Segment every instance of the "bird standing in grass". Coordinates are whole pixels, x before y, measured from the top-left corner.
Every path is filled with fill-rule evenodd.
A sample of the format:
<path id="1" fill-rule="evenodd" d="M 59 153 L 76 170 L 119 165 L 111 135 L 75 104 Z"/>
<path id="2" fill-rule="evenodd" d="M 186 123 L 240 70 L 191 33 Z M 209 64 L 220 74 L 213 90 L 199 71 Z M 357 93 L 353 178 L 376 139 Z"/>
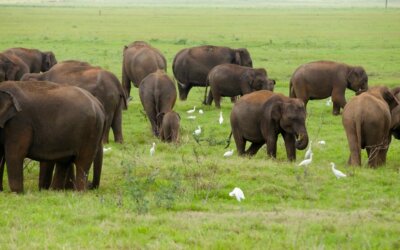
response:
<path id="1" fill-rule="evenodd" d="M 155 152 L 155 147 L 156 145 L 154 141 L 152 144 L 152 146 L 150 150 L 150 156 L 153 156 Z"/>
<path id="2" fill-rule="evenodd" d="M 194 108 L 190 110 L 187 111 L 188 114 L 194 113 L 196 109 L 196 106 L 194 106 Z"/>
<path id="3" fill-rule="evenodd" d="M 224 120 L 222 114 L 222 110 L 220 113 L 219 120 L 219 124 L 222 124 Z"/>
<path id="4" fill-rule="evenodd" d="M 332 104 L 332 100 L 330 96 L 329 98 L 326 102 L 326 106 L 331 106 Z"/>
<path id="5" fill-rule="evenodd" d="M 236 198 L 240 203 L 242 199 L 246 199 L 245 198 L 243 191 L 240 188 L 236 187 L 235 187 L 232 192 L 229 193 L 229 196 L 233 197 L 237 197 Z"/>
<path id="6" fill-rule="evenodd" d="M 298 166 L 307 166 L 312 162 L 312 158 L 313 154 L 311 151 L 310 158 L 308 159 L 306 159 L 301 162 L 300 161 L 300 165 L 299 163 Z"/>
<path id="7" fill-rule="evenodd" d="M 199 136 L 201 134 L 202 130 L 201 131 L 201 126 L 198 126 L 198 127 L 194 132 L 193 134 L 197 136 Z"/>
<path id="8" fill-rule="evenodd" d="M 204 112 L 201 108 L 198 112 L 200 113 L 198 114 L 204 114 Z"/>
<path id="9" fill-rule="evenodd" d="M 348 176 L 342 172 L 341 171 L 336 169 L 335 166 L 336 165 L 332 162 L 330 163 L 331 165 L 332 171 L 336 177 L 338 179 L 343 178 Z"/>
<path id="10" fill-rule="evenodd" d="M 309 146 L 309 147 L 306 152 L 305 155 L 304 159 L 309 159 L 312 153 L 312 148 L 311 150 L 312 145 L 312 141 L 310 141 Z"/>
<path id="11" fill-rule="evenodd" d="M 223 156 L 225 157 L 229 157 L 233 155 L 234 150 L 232 150 L 234 149 L 230 150 L 226 152 L 225 152 Z"/>

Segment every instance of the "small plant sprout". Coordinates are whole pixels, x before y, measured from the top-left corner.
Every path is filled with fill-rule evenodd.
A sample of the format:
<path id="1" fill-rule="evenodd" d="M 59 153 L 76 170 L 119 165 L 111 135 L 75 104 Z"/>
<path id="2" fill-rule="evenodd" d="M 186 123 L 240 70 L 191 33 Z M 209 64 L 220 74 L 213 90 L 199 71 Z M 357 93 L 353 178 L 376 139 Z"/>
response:
<path id="1" fill-rule="evenodd" d="M 194 108 L 190 110 L 187 111 L 188 114 L 191 114 L 195 112 L 196 108 L 196 106 L 194 106 Z"/>
<path id="2" fill-rule="evenodd" d="M 224 120 L 223 116 L 222 115 L 222 110 L 220 113 L 219 120 L 219 124 L 222 124 Z"/>
<path id="3" fill-rule="evenodd" d="M 150 149 L 150 156 L 153 156 L 155 152 L 155 147 L 156 145 L 154 141 L 152 144 L 152 147 Z"/>
<path id="4" fill-rule="evenodd" d="M 311 152 L 310 157 L 309 159 L 306 159 L 301 162 L 299 162 L 301 163 L 297 165 L 300 166 L 308 166 L 312 161 L 313 152 L 312 154 Z"/>
<path id="5" fill-rule="evenodd" d="M 197 126 L 199 127 L 193 132 L 194 135 L 199 136 L 201 134 L 202 130 L 201 131 L 201 126 Z"/>
<path id="6" fill-rule="evenodd" d="M 343 178 L 348 176 L 342 172 L 341 171 L 336 169 L 335 166 L 335 165 L 332 161 L 331 164 L 330 162 L 332 171 L 336 177 L 338 179 Z"/>
<path id="7" fill-rule="evenodd" d="M 226 151 L 223 156 L 225 157 L 229 157 L 233 155 L 234 150 L 232 149 L 233 150 Z"/>
<path id="8" fill-rule="evenodd" d="M 234 197 L 236 197 L 237 201 L 240 202 L 241 202 L 242 198 L 244 201 L 245 197 L 243 192 L 240 188 L 236 187 L 232 190 L 233 191 L 229 193 L 229 196 Z"/>

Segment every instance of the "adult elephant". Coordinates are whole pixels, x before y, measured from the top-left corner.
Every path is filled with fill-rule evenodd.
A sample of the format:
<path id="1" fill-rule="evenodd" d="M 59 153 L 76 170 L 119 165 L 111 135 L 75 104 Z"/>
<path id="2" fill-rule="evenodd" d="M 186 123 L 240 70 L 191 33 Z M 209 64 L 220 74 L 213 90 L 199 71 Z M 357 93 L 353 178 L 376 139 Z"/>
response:
<path id="1" fill-rule="evenodd" d="M 342 63 L 330 61 L 316 61 L 301 65 L 293 74 L 290 81 L 290 97 L 295 97 L 299 98 L 307 105 L 308 100 L 319 99 L 323 99 L 331 96 L 333 104 L 333 115 L 340 115 L 340 109 L 346 105 L 345 92 L 346 88 L 350 89 L 358 93 L 365 92 L 368 88 L 368 77 L 366 71 L 361 66 L 352 66 Z"/>
<path id="2" fill-rule="evenodd" d="M 371 88 L 366 92 L 352 98 L 345 107 L 342 116 L 342 122 L 345 129 L 350 151 L 349 165 L 361 165 L 361 149 L 366 149 L 368 156 L 368 165 L 374 167 L 385 164 L 387 151 L 391 140 L 390 129 L 397 128 L 400 124 L 398 118 L 396 124 L 392 123 L 391 112 L 398 106 L 398 102 L 388 88 L 380 86 Z M 396 109 L 397 114 L 400 114 L 399 109 Z"/>
<path id="3" fill-rule="evenodd" d="M 36 49 L 18 48 L 11 48 L 4 51 L 5 54 L 11 56 L 15 56 L 19 58 L 28 66 L 30 74 L 31 73 L 36 73 L 48 71 L 49 69 L 57 63 L 56 57 L 52 51 L 41 51 Z"/>
<path id="4" fill-rule="evenodd" d="M 115 142 L 122 143 L 123 141 L 122 126 L 122 109 L 127 109 L 125 93 L 118 79 L 114 74 L 99 67 L 92 66 L 85 62 L 71 60 L 59 63 L 54 66 L 48 71 L 40 74 L 36 73 L 32 73 L 24 75 L 23 79 L 27 80 L 50 81 L 63 84 L 67 84 L 80 87 L 88 91 L 96 97 L 101 102 L 104 107 L 106 115 L 106 127 L 103 142 L 108 144 L 108 140 L 110 128 L 113 130 Z"/>
<path id="5" fill-rule="evenodd" d="M 205 91 L 205 96 L 207 92 L 207 86 L 210 85 L 210 91 L 206 103 L 207 105 L 211 105 L 213 99 L 217 108 L 220 108 L 221 97 L 232 97 L 241 96 L 259 90 L 268 90 L 273 91 L 275 83 L 275 81 L 268 79 L 267 71 L 263 68 L 254 68 L 232 64 L 222 64 L 214 67 L 207 76 L 207 83 Z"/>
<path id="6" fill-rule="evenodd" d="M 131 81 L 135 87 L 139 87 L 139 85 L 144 78 L 148 75 L 158 70 L 158 69 L 165 70 L 167 69 L 167 65 L 166 60 L 162 53 L 157 49 L 153 47 L 149 44 L 145 42 L 141 41 L 135 41 L 129 45 L 125 46 L 123 51 L 122 74 L 122 83 L 126 92 L 127 97 L 130 98 Z"/>
<path id="7" fill-rule="evenodd" d="M 207 76 L 211 69 L 217 65 L 227 63 L 245 66 L 252 67 L 252 60 L 247 49 L 243 48 L 238 49 L 234 49 L 226 47 L 206 45 L 207 46 L 202 46 L 186 48 L 177 53 L 173 61 L 173 72 L 178 84 L 177 83 L 180 100 L 186 100 L 190 89 L 194 86 L 206 86 Z"/>
<path id="8" fill-rule="evenodd" d="M 0 82 L 7 81 L 11 81 L 20 80 L 24 74 L 29 72 L 29 69 L 27 65 L 18 57 L 14 55 L 8 55 L 4 53 L 0 53 Z"/>
<path id="9" fill-rule="evenodd" d="M 156 136 L 159 136 L 161 125 L 165 114 L 173 110 L 176 100 L 176 89 L 174 83 L 163 70 L 158 70 L 144 78 L 139 87 L 139 93 L 141 102 L 148 117 L 151 124 L 153 134 Z"/>
<path id="10" fill-rule="evenodd" d="M 105 123 L 105 117 L 103 108 L 99 101 L 86 91 L 80 88 L 48 82 L 18 82 L 8 81 L 0 84 L 0 158 L 6 162 L 10 189 L 14 192 L 23 192 L 23 162 L 25 157 L 45 163 L 55 161 L 58 165 L 53 183 L 55 188 L 63 188 L 68 170 L 74 162 L 76 169 L 76 177 L 74 185 L 77 190 L 85 190 L 87 186 L 87 178 L 92 162 L 94 162 L 94 171 L 93 182 L 99 184 L 103 153 L 101 140 Z M 1 173 L 0 186 L 2 190 L 2 181 L 4 164 L 1 164 Z"/>
<path id="11" fill-rule="evenodd" d="M 298 99 L 285 97 L 283 94 L 277 94 L 267 90 L 261 90 L 245 95 L 236 102 L 232 110 L 230 118 L 232 131 L 235 141 L 237 149 L 239 155 L 254 155 L 265 144 L 267 144 L 267 152 L 270 157 L 276 158 L 277 144 L 277 139 L 279 134 L 283 135 L 288 160 L 292 161 L 296 159 L 296 149 L 302 150 L 306 148 L 308 144 L 308 133 L 305 125 L 306 113 L 304 105 L 302 101 Z M 246 140 L 252 143 L 248 150 L 245 152 Z"/>

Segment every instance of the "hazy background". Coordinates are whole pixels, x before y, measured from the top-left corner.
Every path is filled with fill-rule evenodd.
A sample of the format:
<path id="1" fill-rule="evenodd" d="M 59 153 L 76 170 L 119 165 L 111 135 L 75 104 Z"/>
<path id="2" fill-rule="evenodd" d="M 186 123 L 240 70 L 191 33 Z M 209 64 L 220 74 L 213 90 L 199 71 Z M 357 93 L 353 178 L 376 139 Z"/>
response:
<path id="1" fill-rule="evenodd" d="M 201 0 L 203 1 L 195 0 L 115 0 L 0 0 L 0 4 L 25 5 L 44 5 L 67 6 L 87 6 L 91 5 L 108 6 L 179 6 L 208 7 L 213 6 L 217 7 L 221 6 L 238 7 L 288 7 L 293 6 L 297 7 L 301 6 L 308 7 L 385 7 L 385 0 L 307 0 Z M 400 0 L 388 0 L 388 7 L 400 7 Z"/>

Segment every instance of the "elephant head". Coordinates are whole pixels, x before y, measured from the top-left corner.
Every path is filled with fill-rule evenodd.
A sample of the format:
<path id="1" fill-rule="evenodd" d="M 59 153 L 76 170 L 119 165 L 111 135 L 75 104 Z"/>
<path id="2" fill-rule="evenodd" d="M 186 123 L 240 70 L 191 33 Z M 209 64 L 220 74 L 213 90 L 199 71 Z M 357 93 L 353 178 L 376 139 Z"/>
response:
<path id="1" fill-rule="evenodd" d="M 13 94 L 7 91 L 0 91 L 0 127 L 3 128 L 8 120 L 15 116 L 17 113 L 21 111 L 21 109 L 20 105 L 18 101 Z"/>
<path id="2" fill-rule="evenodd" d="M 49 51 L 47 51 L 42 53 L 42 60 L 41 71 L 44 72 L 48 71 L 50 68 L 56 64 L 57 64 L 57 61 L 53 52 Z"/>
<path id="3" fill-rule="evenodd" d="M 347 76 L 347 80 L 348 88 L 354 91 L 358 94 L 362 92 L 364 92 L 368 90 L 368 77 L 365 71 L 362 67 L 350 67 L 350 68 L 349 72 Z"/>
<path id="4" fill-rule="evenodd" d="M 283 101 L 281 96 L 275 95 L 268 100 L 264 105 L 265 109 L 265 113 L 264 114 L 267 120 L 267 124 L 274 124 L 275 130 L 282 130 L 286 133 L 292 134 L 296 137 L 295 147 L 300 150 L 302 150 L 306 148 L 308 144 L 308 135 L 307 130 L 305 125 L 306 113 L 305 107 L 303 102 L 299 99 L 290 98 L 290 101 Z"/>
<path id="5" fill-rule="evenodd" d="M 275 83 L 275 81 L 273 80 L 268 79 L 267 71 L 266 70 L 262 68 L 257 68 L 259 69 L 250 69 L 245 72 L 242 76 L 246 82 L 248 82 L 251 89 L 255 91 L 262 90 L 268 90 L 273 91 Z"/>
<path id="6" fill-rule="evenodd" d="M 0 53 L 0 82 L 5 81 L 13 80 L 17 80 L 17 73 L 19 72 L 20 68 L 20 66 L 11 60 L 5 55 Z"/>
<path id="7" fill-rule="evenodd" d="M 240 48 L 235 50 L 235 64 L 237 64 L 243 66 L 252 67 L 252 60 L 248 51 L 246 48 Z"/>

